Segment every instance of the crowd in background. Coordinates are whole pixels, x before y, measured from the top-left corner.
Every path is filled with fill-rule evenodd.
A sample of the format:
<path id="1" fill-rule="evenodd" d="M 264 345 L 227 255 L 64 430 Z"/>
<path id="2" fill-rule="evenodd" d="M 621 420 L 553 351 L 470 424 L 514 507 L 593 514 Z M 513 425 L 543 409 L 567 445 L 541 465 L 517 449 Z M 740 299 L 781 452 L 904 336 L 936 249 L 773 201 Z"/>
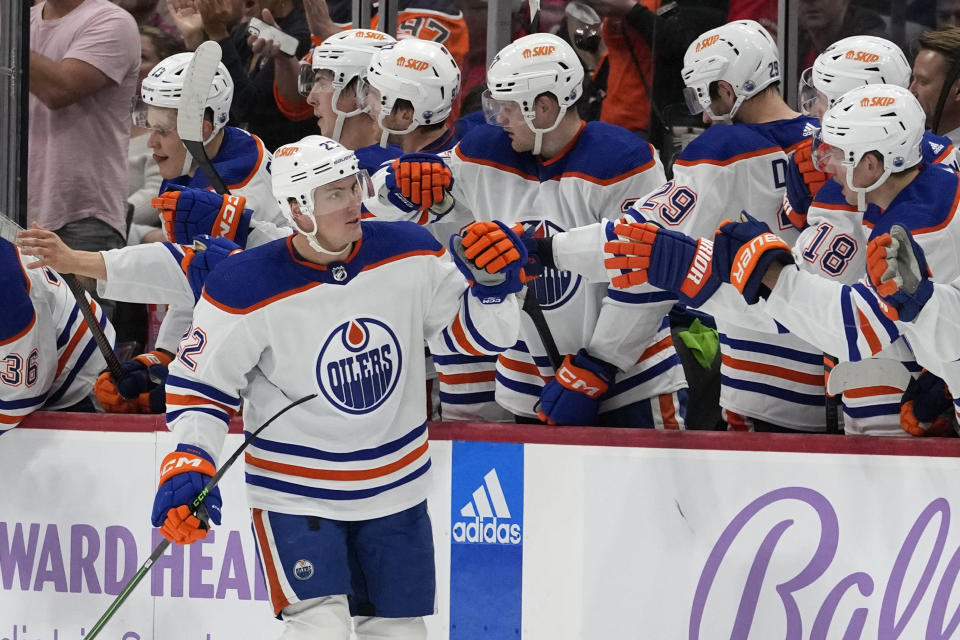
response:
<path id="1" fill-rule="evenodd" d="M 178 52 L 193 50 L 206 39 L 218 41 L 235 88 L 229 123 L 255 133 L 271 151 L 317 131 L 311 108 L 297 115 L 285 108 L 275 71 L 275 54 L 254 46 L 247 32 L 251 17 L 273 24 L 297 40 L 296 59 L 348 24 L 350 3 L 339 0 L 49 0 L 34 2 L 31 25 L 28 219 L 56 232 L 71 248 L 98 250 L 163 239 L 157 214 L 150 204 L 162 183 L 145 130 L 130 124 L 129 109 L 145 76 L 158 62 Z M 777 36 L 777 0 L 543 0 L 539 14 L 532 19 L 526 2 L 513 2 L 512 40 L 534 31 L 553 32 L 572 45 L 585 69 L 583 97 L 576 106 L 582 118 L 620 125 L 652 143 L 658 150 L 670 177 L 670 159 L 705 126 L 699 116 L 690 116 L 683 99 L 682 55 L 700 33 L 734 19 L 755 19 Z M 797 0 L 799 22 L 798 77 L 830 43 L 851 35 L 878 35 L 893 40 L 912 56 L 914 75 L 910 88 L 928 113 L 928 127 L 960 143 L 960 99 L 955 92 L 939 105 L 941 87 L 960 59 L 960 0 L 905 0 L 905 9 L 888 0 Z M 398 36 L 443 40 L 461 68 L 460 117 L 479 110 L 486 72 L 486 3 L 482 0 L 432 0 L 423 4 L 455 18 L 437 31 L 404 19 L 404 11 L 417 9 L 417 0 L 401 3 Z M 163 309 L 123 303 L 116 309 L 106 302 L 117 329 L 117 343 L 130 355 L 151 349 L 156 337 L 151 331 Z M 714 419 L 692 422 L 693 426 L 712 426 Z M 688 379 L 700 374 L 688 370 Z"/>

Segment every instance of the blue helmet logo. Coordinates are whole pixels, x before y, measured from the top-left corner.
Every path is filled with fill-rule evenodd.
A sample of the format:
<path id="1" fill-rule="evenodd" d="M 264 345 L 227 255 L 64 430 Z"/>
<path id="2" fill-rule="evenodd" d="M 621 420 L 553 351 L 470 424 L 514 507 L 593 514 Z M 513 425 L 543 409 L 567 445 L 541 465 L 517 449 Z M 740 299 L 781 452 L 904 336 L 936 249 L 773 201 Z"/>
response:
<path id="1" fill-rule="evenodd" d="M 392 330 L 382 321 L 371 318 L 356 318 L 340 325 L 334 329 L 323 345 L 317 362 L 316 373 L 318 384 L 324 396 L 342 412 L 355 415 L 372 412 L 383 404 L 395 388 L 401 372 L 402 356 L 398 340 Z"/>

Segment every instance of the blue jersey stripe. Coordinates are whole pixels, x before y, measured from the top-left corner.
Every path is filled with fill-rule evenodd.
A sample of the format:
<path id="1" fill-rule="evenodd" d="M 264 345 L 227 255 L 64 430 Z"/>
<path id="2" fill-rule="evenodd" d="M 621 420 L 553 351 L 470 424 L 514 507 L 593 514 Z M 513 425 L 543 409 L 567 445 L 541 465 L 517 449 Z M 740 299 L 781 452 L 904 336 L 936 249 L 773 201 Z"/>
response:
<path id="1" fill-rule="evenodd" d="M 496 372 L 496 380 L 505 387 L 516 392 L 530 396 L 539 397 L 541 393 L 542 387 L 538 385 L 520 382 L 503 376 L 500 372 Z"/>
<path id="2" fill-rule="evenodd" d="M 29 408 L 42 405 L 46 397 L 46 393 L 41 395 L 9 401 L 0 400 L 0 410 L 5 410 L 9 411 Z"/>
<path id="3" fill-rule="evenodd" d="M 888 415 L 891 416 L 899 416 L 901 406 L 899 402 L 891 403 L 865 406 L 861 407 L 852 407 L 844 404 L 843 412 L 853 418 L 868 418 Z"/>
<path id="4" fill-rule="evenodd" d="M 887 333 L 890 343 L 898 338 L 900 334 L 893 321 L 889 320 L 882 311 L 875 296 L 865 285 L 858 283 L 852 286 L 867 303 Z"/>
<path id="5" fill-rule="evenodd" d="M 806 394 L 797 392 L 772 385 L 751 381 L 739 380 L 721 374 L 721 384 L 728 387 L 772 397 L 803 405 L 816 406 L 823 406 L 825 402 L 824 396 L 820 394 Z"/>
<path id="6" fill-rule="evenodd" d="M 241 400 L 239 396 L 232 396 L 212 386 L 170 374 L 168 377 L 166 383 L 167 388 L 174 387 L 178 387 L 191 390 L 219 403 L 234 407 L 239 407 Z"/>
<path id="7" fill-rule="evenodd" d="M 168 425 L 177 418 L 186 413 L 192 411 L 206 414 L 223 421 L 225 424 L 229 424 L 230 417 L 227 413 L 215 408 L 203 407 L 189 407 L 183 409 L 166 412 L 166 421 Z"/>
<path id="8" fill-rule="evenodd" d="M 859 348 L 857 341 L 859 333 L 853 317 L 853 304 L 851 298 L 851 290 L 849 286 L 844 285 L 841 294 L 841 310 L 844 327 L 845 336 L 848 346 L 848 360 L 855 361 L 861 359 Z"/>
<path id="9" fill-rule="evenodd" d="M 426 421 L 407 434 L 397 439 L 377 447 L 347 452 L 330 452 L 300 445 L 268 440 L 258 437 L 250 445 L 265 451 L 333 462 L 341 462 L 373 460 L 395 452 L 424 435 L 427 428 Z M 246 436 L 251 435 L 247 431 Z"/>
<path id="10" fill-rule="evenodd" d="M 248 471 L 245 476 L 247 484 L 281 492 L 314 498 L 330 500 L 357 500 L 372 497 L 406 484 L 425 474 L 431 466 L 431 462 L 429 458 L 424 464 L 411 473 L 395 481 L 381 486 L 355 490 L 335 489 L 312 487 L 276 479 L 256 475 Z"/>
<path id="11" fill-rule="evenodd" d="M 664 373 L 675 366 L 681 366 L 681 361 L 678 355 L 674 353 L 667 358 L 633 376 L 624 379 L 615 383 L 609 395 L 617 395 L 642 384 Z"/>
<path id="12" fill-rule="evenodd" d="M 722 345 L 726 345 L 734 349 L 745 351 L 750 351 L 797 361 L 808 364 L 815 365 L 823 365 L 822 354 L 814 354 L 790 348 L 771 345 L 748 340 L 731 338 L 725 334 L 721 333 L 719 338 Z"/>
<path id="13" fill-rule="evenodd" d="M 672 293 L 665 291 L 661 291 L 641 293 L 629 293 L 619 290 L 610 288 L 607 293 L 607 297 L 615 301 L 633 304 L 652 303 L 670 301 L 676 302 L 679 298 Z"/>
<path id="14" fill-rule="evenodd" d="M 470 336 L 476 343 L 480 345 L 482 349 L 488 352 L 494 352 L 501 351 L 504 349 L 493 344 L 486 340 L 483 336 L 477 329 L 473 323 L 470 314 L 471 299 L 475 297 L 471 295 L 465 295 L 466 304 L 463 305 L 464 312 L 463 316 L 466 328 Z"/>
<path id="15" fill-rule="evenodd" d="M 75 303 L 62 332 L 57 339 L 57 348 L 58 350 L 64 347 L 69 341 L 73 325 L 79 312 L 79 308 L 76 303 Z"/>
<path id="16" fill-rule="evenodd" d="M 491 402 L 495 402 L 495 392 L 491 391 L 467 393 L 453 393 L 442 391 L 439 392 L 440 401 L 446 404 L 465 405 Z"/>
<path id="17" fill-rule="evenodd" d="M 475 364 L 480 363 L 497 363 L 497 356 L 470 356 L 457 354 L 451 355 L 433 355 L 434 364 L 441 365 Z"/>

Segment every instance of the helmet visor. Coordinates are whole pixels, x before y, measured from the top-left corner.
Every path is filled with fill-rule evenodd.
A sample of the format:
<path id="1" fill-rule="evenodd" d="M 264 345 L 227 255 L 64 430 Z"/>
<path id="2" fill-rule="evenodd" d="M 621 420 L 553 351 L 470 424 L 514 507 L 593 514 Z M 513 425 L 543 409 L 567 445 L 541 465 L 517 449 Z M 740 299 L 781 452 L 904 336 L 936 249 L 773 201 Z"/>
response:
<path id="1" fill-rule="evenodd" d="M 799 87 L 798 99 L 801 111 L 805 115 L 821 119 L 829 107 L 829 100 L 826 95 L 821 92 L 814 86 L 812 77 L 813 73 L 812 67 L 805 70 L 801 76 Z"/>
<path id="2" fill-rule="evenodd" d="M 373 195 L 373 189 L 372 182 L 366 170 L 360 170 L 358 173 L 314 188 L 311 194 L 313 205 L 313 212 L 316 217 L 331 215 L 337 213 L 353 206 L 358 206 L 361 201 Z"/>
<path id="3" fill-rule="evenodd" d="M 132 113 L 132 121 L 135 126 L 153 131 L 163 136 L 167 135 L 177 130 L 177 110 L 172 108 L 162 107 L 148 104 L 139 99 Z"/>
<path id="4" fill-rule="evenodd" d="M 691 115 L 698 115 L 704 111 L 704 107 L 700 102 L 698 90 L 694 87 L 684 87 L 683 92 L 684 98 Z"/>
<path id="5" fill-rule="evenodd" d="M 312 91 L 325 92 L 331 92 L 334 90 L 333 79 L 333 72 L 326 69 L 313 69 L 308 63 L 301 63 L 298 72 L 298 91 L 302 96 L 307 97 Z"/>
<path id="6" fill-rule="evenodd" d="M 811 148 L 811 155 L 812 161 L 817 170 L 831 175 L 835 173 L 844 161 L 844 153 L 840 148 L 831 146 L 822 139 L 822 130 L 818 130 L 813 137 Z"/>
<path id="7" fill-rule="evenodd" d="M 503 127 L 505 123 L 522 115 L 521 107 L 518 102 L 511 100 L 499 100 L 493 97 L 489 90 L 485 90 L 481 97 L 484 116 L 487 123 L 496 126 Z"/>
<path id="8" fill-rule="evenodd" d="M 356 91 L 358 108 L 372 115 L 374 119 L 378 119 L 381 110 L 382 100 L 382 95 L 380 91 L 363 78 L 359 78 Z"/>

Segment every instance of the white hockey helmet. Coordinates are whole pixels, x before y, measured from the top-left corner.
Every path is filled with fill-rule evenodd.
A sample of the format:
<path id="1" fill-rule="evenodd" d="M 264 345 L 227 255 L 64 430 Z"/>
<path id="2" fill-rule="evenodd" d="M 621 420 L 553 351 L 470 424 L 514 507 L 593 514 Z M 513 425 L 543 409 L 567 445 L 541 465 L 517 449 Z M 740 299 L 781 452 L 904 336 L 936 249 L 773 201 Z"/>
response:
<path id="1" fill-rule="evenodd" d="M 379 50 L 396 43 L 395 38 L 383 32 L 367 29 L 350 29 L 334 34 L 313 49 L 310 61 L 301 62 L 298 84 L 299 93 L 307 97 L 313 88 L 317 71 L 326 70 L 333 72 L 329 87 L 320 87 L 331 91 L 331 107 L 337 115 L 333 136 L 333 140 L 339 140 L 345 119 L 367 111 L 359 100 L 353 110 L 345 112 L 337 108 L 341 92 L 356 78 L 362 78 L 369 67 L 373 57 Z"/>
<path id="2" fill-rule="evenodd" d="M 858 209 L 866 210 L 865 194 L 879 187 L 893 173 L 903 171 L 921 163 L 921 144 L 925 129 L 925 115 L 918 101 L 906 88 L 894 85 L 879 84 L 860 86 L 842 95 L 823 117 L 819 135 L 829 148 L 829 153 L 845 167 L 847 185 L 858 194 Z M 852 173 L 863 157 L 870 152 L 878 152 L 883 158 L 884 173 L 869 187 L 855 187 Z"/>
<path id="3" fill-rule="evenodd" d="M 832 44 L 816 58 L 813 66 L 804 71 L 800 79 L 799 98 L 801 109 L 805 114 L 820 117 L 845 93 L 859 86 L 873 84 L 886 84 L 907 87 L 911 76 L 911 68 L 902 50 L 891 41 L 878 37 L 861 35 L 842 39 Z"/>
<path id="4" fill-rule="evenodd" d="M 341 210 L 351 203 L 344 193 L 325 194 L 317 190 L 331 183 L 351 177 L 356 177 L 356 183 L 351 185 L 351 190 L 360 200 L 370 194 L 370 182 L 365 170 L 360 169 L 355 153 L 333 140 L 319 135 L 310 135 L 297 142 L 281 146 L 274 152 L 272 166 L 272 190 L 282 212 L 297 230 L 305 236 L 312 247 L 318 251 L 332 255 L 340 254 L 343 250 L 330 250 L 322 247 L 317 238 L 317 218 Z M 295 201 L 299 208 L 300 216 L 295 215 L 290 202 Z M 311 229 L 304 229 L 305 218 L 313 224 Z"/>
<path id="5" fill-rule="evenodd" d="M 179 108 L 183 87 L 183 76 L 194 56 L 193 52 L 177 53 L 159 62 L 144 79 L 141 86 L 140 99 L 134 111 L 134 123 L 148 128 L 147 107 L 157 107 L 175 109 Z M 214 77 L 205 105 L 213 114 L 213 131 L 211 138 L 225 126 L 229 118 L 234 86 L 231 76 L 225 66 L 220 62 Z"/>
<path id="6" fill-rule="evenodd" d="M 752 20 L 740 20 L 726 24 L 701 34 L 688 48 L 684 56 L 682 76 L 685 85 L 684 96 L 692 115 L 705 112 L 711 120 L 719 122 L 732 120 L 742 103 L 781 78 L 778 51 L 776 43 L 764 27 Z M 729 113 L 720 115 L 712 113 L 710 89 L 711 83 L 725 81 L 732 86 L 736 99 Z"/>
<path id="7" fill-rule="evenodd" d="M 527 125 L 536 135 L 533 155 L 539 155 L 543 134 L 556 128 L 569 108 L 581 97 L 584 74 L 583 67 L 573 48 L 558 36 L 548 33 L 536 33 L 519 38 L 502 49 L 494 58 L 487 71 L 487 89 L 481 98 L 487 123 L 503 126 L 498 120 L 498 116 L 505 103 L 517 103 Z M 536 116 L 535 101 L 542 93 L 550 93 L 557 99 L 560 109 L 555 123 L 545 128 L 538 128 L 532 123 Z"/>
<path id="8" fill-rule="evenodd" d="M 458 65 L 445 46 L 437 42 L 411 38 L 401 40 L 391 47 L 385 47 L 374 55 L 362 83 L 361 100 L 376 115 L 378 123 L 384 133 L 383 144 L 388 133 L 401 134 L 411 133 L 418 126 L 443 122 L 450 114 L 460 87 L 461 74 Z M 396 103 L 400 98 L 409 102 L 413 105 L 413 120 L 405 130 L 390 130 L 384 123 L 384 119 L 393 112 Z"/>

